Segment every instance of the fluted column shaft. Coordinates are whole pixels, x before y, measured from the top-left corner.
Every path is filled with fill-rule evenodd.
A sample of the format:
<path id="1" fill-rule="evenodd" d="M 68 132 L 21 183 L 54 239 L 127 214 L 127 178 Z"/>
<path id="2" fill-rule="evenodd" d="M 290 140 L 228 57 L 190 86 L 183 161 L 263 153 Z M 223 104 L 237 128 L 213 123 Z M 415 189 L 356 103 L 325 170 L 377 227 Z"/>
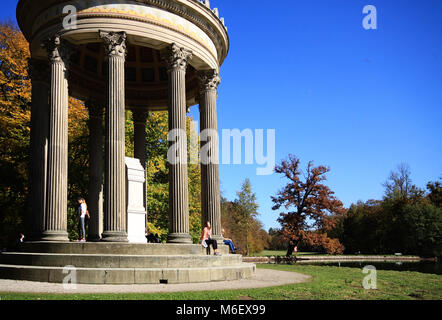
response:
<path id="1" fill-rule="evenodd" d="M 176 163 L 169 163 L 169 232 L 168 243 L 192 243 L 189 231 L 188 182 L 187 159 L 186 120 L 186 91 L 185 78 L 187 65 L 187 61 L 191 56 L 191 52 L 179 47 L 174 44 L 169 49 L 167 53 L 167 57 L 169 65 L 168 71 L 169 79 L 169 100 L 168 104 L 169 120 L 169 131 L 177 133 L 171 136 L 175 139 L 169 142 L 170 146 L 175 145 L 178 149 Z"/>
<path id="2" fill-rule="evenodd" d="M 101 104 L 94 101 L 87 101 L 86 105 L 89 111 L 89 130 L 90 134 L 89 149 L 90 158 L 89 171 L 88 205 L 88 209 L 92 219 L 89 222 L 88 241 L 100 241 L 103 230 L 103 116 L 104 108 Z"/>
<path id="3" fill-rule="evenodd" d="M 45 214 L 46 192 L 48 144 L 49 126 L 49 93 L 50 85 L 49 66 L 47 62 L 39 60 L 31 59 L 31 66 L 32 98 L 31 119 L 30 156 L 30 191 L 28 207 L 27 224 L 27 231 L 26 235 L 28 240 L 35 241 L 41 240 L 42 234 L 45 224 Z"/>
<path id="4" fill-rule="evenodd" d="M 51 73 L 50 106 L 49 115 L 48 163 L 47 174 L 47 193 L 46 210 L 44 230 L 42 240 L 47 241 L 68 241 L 67 224 L 67 195 L 68 163 L 68 83 L 66 74 L 67 72 L 65 63 L 67 59 L 64 45 L 59 37 L 55 37 L 46 41 L 46 47 L 49 53 Z"/>
<path id="5" fill-rule="evenodd" d="M 127 242 L 127 222 L 125 156 L 125 83 L 124 70 L 126 47 L 126 34 L 123 32 L 100 32 L 100 36 L 104 41 L 106 46 L 107 62 L 107 96 L 105 154 L 105 206 L 104 231 L 102 237 L 102 241 L 113 242 Z"/>
<path id="6" fill-rule="evenodd" d="M 202 206 L 202 225 L 204 226 L 209 221 L 212 227 L 212 237 L 219 241 L 223 240 L 222 235 L 220 197 L 219 174 L 219 146 L 217 130 L 217 88 L 220 81 L 220 78 L 217 72 L 213 70 L 200 73 L 201 88 L 200 95 L 200 120 L 201 142 L 201 180 L 202 190 L 201 194 Z"/>
<path id="7" fill-rule="evenodd" d="M 146 129 L 146 124 L 148 116 L 148 112 L 141 110 L 133 110 L 134 130 L 134 157 L 140 160 L 142 166 L 146 170 L 147 156 Z M 147 204 L 146 193 L 147 191 L 146 186 L 146 182 L 144 182 L 143 187 L 143 201 L 144 207 L 147 212 Z M 147 214 L 146 217 L 146 224 L 145 228 L 147 228 Z M 145 170 L 145 179 L 146 177 L 146 172 Z"/>

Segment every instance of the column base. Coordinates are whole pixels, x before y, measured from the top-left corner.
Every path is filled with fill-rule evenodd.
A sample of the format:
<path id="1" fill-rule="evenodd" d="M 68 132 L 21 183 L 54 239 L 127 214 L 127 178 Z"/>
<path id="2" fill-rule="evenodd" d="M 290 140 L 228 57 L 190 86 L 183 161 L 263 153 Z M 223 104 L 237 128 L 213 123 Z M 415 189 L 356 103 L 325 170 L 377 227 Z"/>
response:
<path id="1" fill-rule="evenodd" d="M 60 231 L 48 230 L 43 232 L 41 237 L 41 241 L 45 241 L 62 242 L 69 242 L 68 233 L 65 231 Z"/>
<path id="2" fill-rule="evenodd" d="M 178 244 L 193 244 L 192 238 L 191 238 L 190 234 L 176 233 L 171 233 L 173 234 L 169 234 L 168 238 L 167 243 Z"/>
<path id="3" fill-rule="evenodd" d="M 126 232 L 120 231 L 107 231 L 103 232 L 101 241 L 104 242 L 128 242 L 128 236 Z"/>
<path id="4" fill-rule="evenodd" d="M 101 237 L 98 235 L 94 235 L 92 236 L 88 236 L 87 239 L 88 242 L 99 242 L 101 241 Z"/>

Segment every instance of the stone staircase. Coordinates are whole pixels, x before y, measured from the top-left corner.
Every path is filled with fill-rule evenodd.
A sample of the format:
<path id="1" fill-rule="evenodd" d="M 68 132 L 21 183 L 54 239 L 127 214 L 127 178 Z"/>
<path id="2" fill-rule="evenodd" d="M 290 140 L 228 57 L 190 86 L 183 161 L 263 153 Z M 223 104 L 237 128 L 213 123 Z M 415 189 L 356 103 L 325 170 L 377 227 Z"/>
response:
<path id="1" fill-rule="evenodd" d="M 206 250 L 199 245 L 157 244 L 95 243 L 60 243 L 35 242 L 21 244 L 17 252 L 4 252 L 0 254 L 0 279 L 22 280 L 55 283 L 63 283 L 64 279 L 75 270 L 76 284 L 166 284 L 189 283 L 238 280 L 253 277 L 255 270 L 255 264 L 243 263 L 242 256 L 228 254 L 228 247 L 222 245 L 220 249 L 222 256 L 206 255 Z"/>

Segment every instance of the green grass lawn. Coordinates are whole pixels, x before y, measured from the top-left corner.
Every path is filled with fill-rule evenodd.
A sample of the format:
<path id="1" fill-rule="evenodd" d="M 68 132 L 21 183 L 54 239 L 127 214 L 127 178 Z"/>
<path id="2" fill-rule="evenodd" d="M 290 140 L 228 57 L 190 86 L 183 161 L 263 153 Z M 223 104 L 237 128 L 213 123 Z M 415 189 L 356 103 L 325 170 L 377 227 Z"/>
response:
<path id="1" fill-rule="evenodd" d="M 378 299 L 389 300 L 412 300 L 416 299 L 435 300 L 442 300 L 442 276 L 415 272 L 377 270 L 377 290 L 365 290 L 362 286 L 363 277 L 367 275 L 362 273 L 361 269 L 340 267 L 305 265 L 259 265 L 258 268 L 263 268 L 298 272 L 312 276 L 312 280 L 306 283 L 281 286 L 269 288 L 202 292 L 165 293 L 157 294 L 77 294 L 67 295 L 45 294 L 0 293 L 1 300 L 10 300 L 14 299 L 25 300 L 49 299 L 54 300 L 60 299 L 65 300 L 104 300 L 108 299 L 117 300 L 238 300 L 244 299 L 265 300 L 307 300 L 311 299 L 320 300 L 374 300 Z"/>

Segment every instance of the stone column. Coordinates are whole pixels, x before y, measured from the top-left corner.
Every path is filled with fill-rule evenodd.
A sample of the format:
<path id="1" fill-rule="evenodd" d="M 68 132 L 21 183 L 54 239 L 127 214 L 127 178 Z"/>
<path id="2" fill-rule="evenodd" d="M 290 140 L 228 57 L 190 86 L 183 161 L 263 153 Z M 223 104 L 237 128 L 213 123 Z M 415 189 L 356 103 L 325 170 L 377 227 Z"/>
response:
<path id="1" fill-rule="evenodd" d="M 30 191 L 28 207 L 26 239 L 32 241 L 37 241 L 41 239 L 45 223 L 45 215 L 47 168 L 48 141 L 49 129 L 49 104 L 50 72 L 49 65 L 46 61 L 31 59 L 30 64 L 30 73 L 32 85 L 31 129 L 30 146 Z"/>
<path id="2" fill-rule="evenodd" d="M 134 132 L 134 158 L 139 159 L 142 166 L 145 171 L 145 179 L 146 177 L 146 167 L 147 159 L 146 152 L 147 154 L 146 133 L 146 124 L 148 116 L 148 112 L 144 110 L 133 110 Z M 144 207 L 147 212 L 146 189 L 146 180 L 143 185 L 143 201 Z M 147 228 L 147 216 L 146 214 L 145 229 Z"/>
<path id="3" fill-rule="evenodd" d="M 192 53 L 173 44 L 165 53 L 168 63 L 169 91 L 168 95 L 169 129 L 169 150 L 178 150 L 171 156 L 169 151 L 169 232 L 168 243 L 192 243 L 189 231 L 188 185 L 187 158 L 186 116 L 186 89 L 185 78 L 188 59 L 192 58 Z M 176 149 L 170 149 L 173 145 Z M 175 160 L 171 163 L 171 157 Z"/>
<path id="4" fill-rule="evenodd" d="M 61 40 L 59 35 L 45 41 L 44 45 L 48 52 L 49 56 L 51 72 L 50 106 L 49 119 L 48 159 L 47 176 L 47 191 L 46 212 L 44 229 L 42 241 L 68 241 L 67 224 L 67 195 L 68 163 L 68 87 L 66 63 L 67 63 L 67 44 Z"/>
<path id="5" fill-rule="evenodd" d="M 104 225 L 104 231 L 102 235 L 102 241 L 111 242 L 127 242 L 126 189 L 125 156 L 125 80 L 124 71 L 126 48 L 126 32 L 108 32 L 100 31 L 100 36 L 103 40 L 105 44 L 107 60 L 107 98 L 106 121 L 105 158 L 105 199 L 104 208 L 105 212 Z"/>
<path id="6" fill-rule="evenodd" d="M 89 224 L 88 241 L 100 241 L 103 230 L 103 118 L 104 108 L 102 104 L 90 100 L 85 103 L 89 111 L 89 125 L 90 137 L 89 148 L 90 158 L 88 200 L 88 207 L 91 217 Z"/>
<path id="7" fill-rule="evenodd" d="M 218 241 L 222 241 L 221 230 L 222 230 L 221 223 L 220 193 L 219 178 L 219 148 L 217 128 L 217 88 L 220 82 L 219 73 L 215 70 L 199 72 L 201 87 L 200 95 L 201 151 L 201 180 L 202 190 L 201 194 L 202 202 L 202 223 L 203 227 L 210 220 L 212 227 L 212 237 Z"/>

